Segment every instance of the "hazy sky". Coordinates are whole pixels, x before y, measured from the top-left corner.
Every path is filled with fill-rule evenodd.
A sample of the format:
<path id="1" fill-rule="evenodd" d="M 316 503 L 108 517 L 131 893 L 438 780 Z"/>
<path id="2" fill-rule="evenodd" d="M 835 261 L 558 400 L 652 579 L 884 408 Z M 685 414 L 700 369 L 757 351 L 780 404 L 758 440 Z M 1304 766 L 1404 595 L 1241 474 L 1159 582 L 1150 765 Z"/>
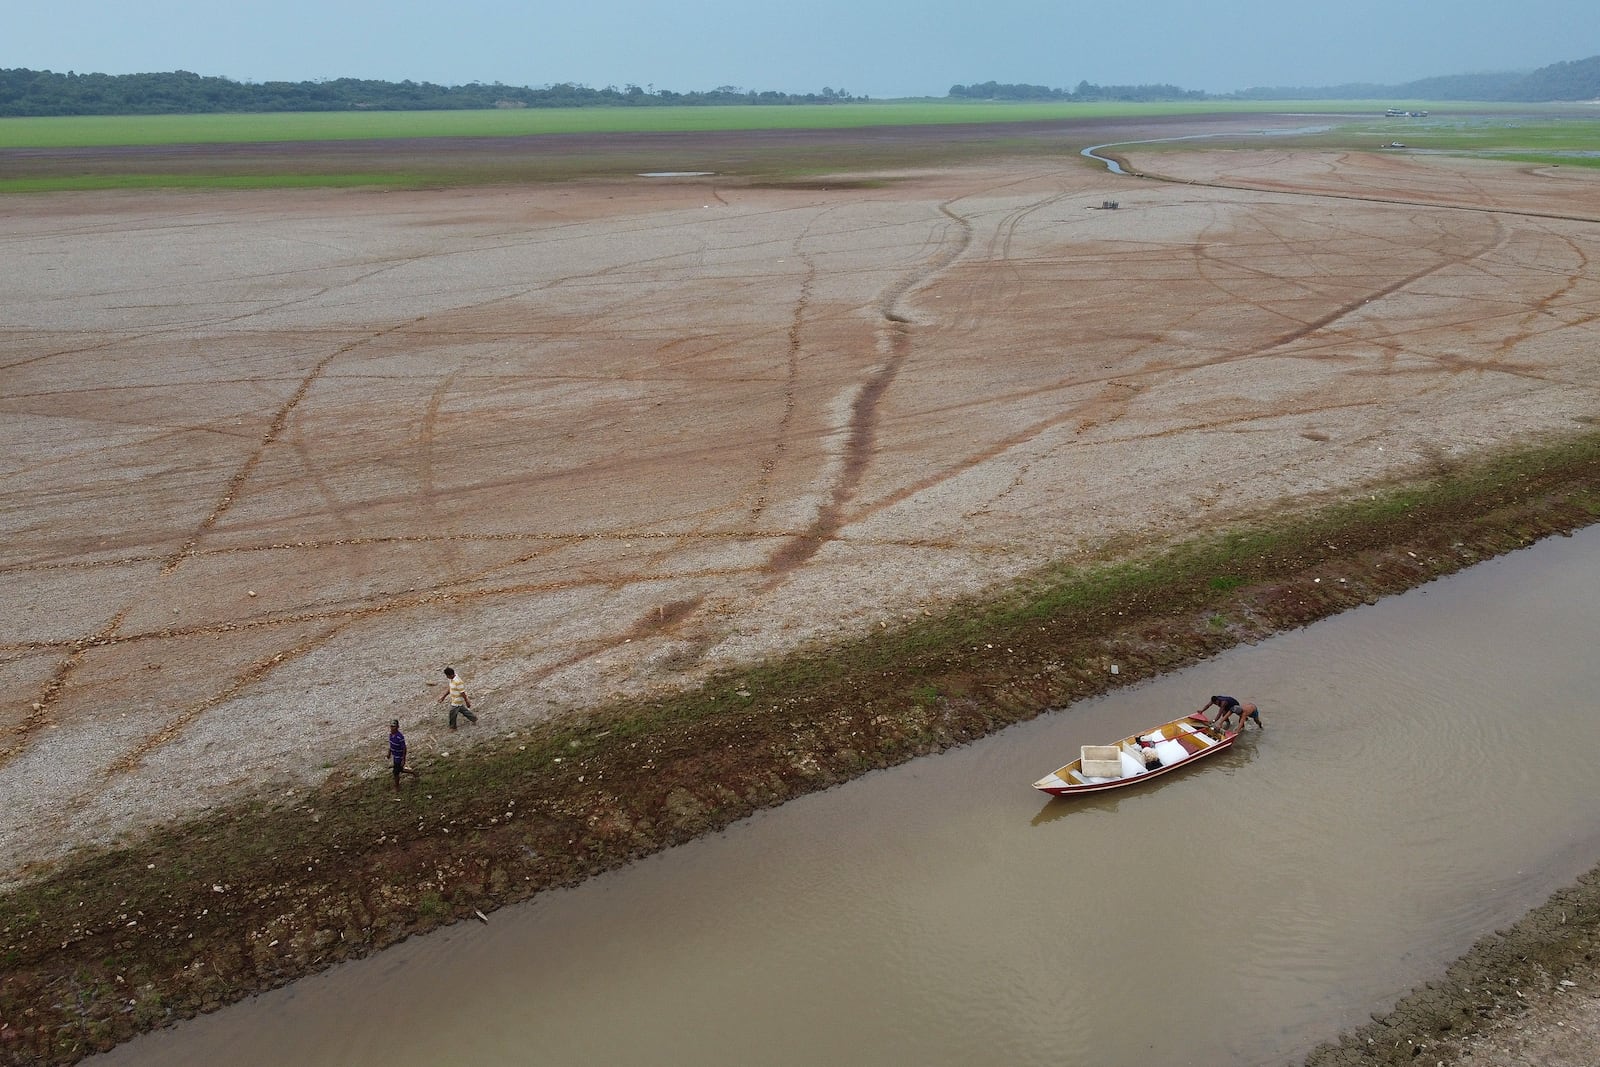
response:
<path id="1" fill-rule="evenodd" d="M 0 36 L 0 67 L 112 73 L 182 70 L 252 81 L 355 77 L 460 84 L 476 81 L 536 86 L 556 82 L 689 90 L 722 86 L 800 92 L 830 87 L 873 97 L 943 95 L 952 84 L 994 80 L 1070 88 L 1083 80 L 1105 85 L 1163 82 L 1217 93 L 1256 86 L 1317 86 L 1356 81 L 1396 83 L 1433 75 L 1526 69 L 1600 54 L 1600 5 L 1594 0 L 1145 0 L 1133 3 L 1072 0 L 814 0 L 774 3 L 769 0 L 566 0 L 554 3 L 535 0 L 281 0 L 234 5 L 218 0 L 57 0 L 13 5 Z"/>

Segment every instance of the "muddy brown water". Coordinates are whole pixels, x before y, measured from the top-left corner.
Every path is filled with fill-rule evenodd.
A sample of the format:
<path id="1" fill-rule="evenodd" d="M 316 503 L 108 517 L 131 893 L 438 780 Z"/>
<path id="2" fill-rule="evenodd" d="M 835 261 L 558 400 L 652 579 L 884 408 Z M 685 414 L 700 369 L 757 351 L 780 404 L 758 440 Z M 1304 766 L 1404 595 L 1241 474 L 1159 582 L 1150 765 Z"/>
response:
<path id="1" fill-rule="evenodd" d="M 389 1065 L 647 1062 L 662 1064 L 1288 1064 L 1437 973 L 1481 935 L 1508 923 L 1600 859 L 1600 662 L 1600 527 L 1554 539 L 1409 593 L 1036 720 L 971 746 L 880 773 L 747 820 L 724 833 L 490 916 L 490 923 L 456 926 L 119 1048 L 93 1064 Z M 1098 800 L 1051 801 L 1028 785 L 1077 751 L 1193 708 L 1219 690 L 1259 703 L 1269 728 L 1201 766 Z"/>

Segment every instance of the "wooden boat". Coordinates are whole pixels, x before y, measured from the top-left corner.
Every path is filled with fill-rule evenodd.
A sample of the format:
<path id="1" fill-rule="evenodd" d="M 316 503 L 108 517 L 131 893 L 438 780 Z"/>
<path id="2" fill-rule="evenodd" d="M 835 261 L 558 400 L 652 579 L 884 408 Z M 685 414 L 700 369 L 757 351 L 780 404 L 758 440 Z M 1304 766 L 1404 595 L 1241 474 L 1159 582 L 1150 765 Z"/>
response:
<path id="1" fill-rule="evenodd" d="M 1102 791 L 1137 784 L 1192 764 L 1208 756 L 1231 747 L 1239 733 L 1214 726 L 1202 715 L 1189 715 L 1125 738 L 1110 745 L 1083 745 L 1079 758 L 1033 783 L 1035 788 L 1055 796 L 1068 796 Z M 1152 750 L 1156 761 L 1147 766 L 1145 754 Z"/>

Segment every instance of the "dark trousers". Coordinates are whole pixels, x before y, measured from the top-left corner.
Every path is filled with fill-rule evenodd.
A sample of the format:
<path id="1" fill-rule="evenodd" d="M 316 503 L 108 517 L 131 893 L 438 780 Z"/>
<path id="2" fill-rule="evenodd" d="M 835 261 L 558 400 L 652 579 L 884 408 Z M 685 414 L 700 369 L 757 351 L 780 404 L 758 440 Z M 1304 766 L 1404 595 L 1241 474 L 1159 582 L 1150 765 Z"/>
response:
<path id="1" fill-rule="evenodd" d="M 450 707 L 449 720 L 449 727 L 454 730 L 457 726 L 457 718 L 458 714 L 465 717 L 469 722 L 476 723 L 477 719 L 476 715 L 464 705 L 456 705 L 452 704 Z"/>

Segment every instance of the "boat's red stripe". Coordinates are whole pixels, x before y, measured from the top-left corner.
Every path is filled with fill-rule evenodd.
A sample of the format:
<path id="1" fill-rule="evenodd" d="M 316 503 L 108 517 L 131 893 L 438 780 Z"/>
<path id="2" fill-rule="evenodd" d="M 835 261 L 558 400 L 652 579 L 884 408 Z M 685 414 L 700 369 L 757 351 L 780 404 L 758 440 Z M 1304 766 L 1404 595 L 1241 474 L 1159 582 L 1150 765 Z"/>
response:
<path id="1" fill-rule="evenodd" d="M 1231 746 L 1237 735 L 1229 734 L 1220 741 L 1179 761 L 1131 778 L 1123 778 L 1100 783 L 1081 785 L 1070 784 L 1058 787 L 1044 787 L 1040 790 L 1052 795 L 1073 795 L 1123 787 L 1139 783 L 1180 768 L 1204 756 Z"/>

